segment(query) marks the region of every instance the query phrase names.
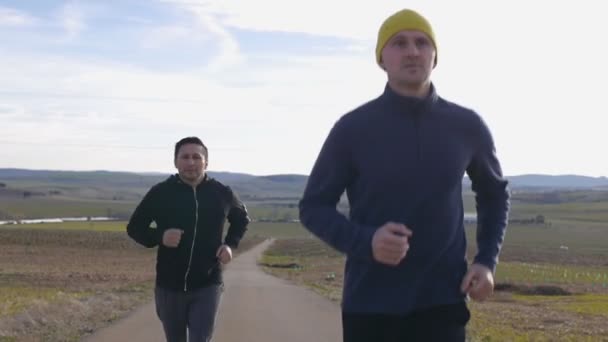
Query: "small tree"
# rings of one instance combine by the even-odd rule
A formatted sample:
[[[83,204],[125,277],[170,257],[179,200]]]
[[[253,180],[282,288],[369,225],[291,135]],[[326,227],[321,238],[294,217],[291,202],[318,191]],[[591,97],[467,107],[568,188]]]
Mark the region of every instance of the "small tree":
[[[544,215],[543,215],[540,214],[535,217],[535,223],[538,224],[543,224],[545,223],[545,219]]]
[[[292,216],[290,212],[285,212],[283,215],[282,220],[286,222],[288,222],[292,220]]]

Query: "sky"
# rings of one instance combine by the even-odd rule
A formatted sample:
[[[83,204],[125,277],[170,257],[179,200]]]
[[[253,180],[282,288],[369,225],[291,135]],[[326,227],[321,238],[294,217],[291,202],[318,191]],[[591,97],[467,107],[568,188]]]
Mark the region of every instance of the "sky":
[[[173,146],[182,136],[199,136],[209,148],[209,169],[258,175],[290,173],[308,174],[332,125],[344,114],[381,94],[387,75],[375,64],[374,49],[378,30],[384,18],[408,5],[428,18],[437,34],[438,64],[431,77],[441,97],[477,111],[490,127],[505,175],[537,173],[608,176],[608,158],[606,154],[608,55],[604,42],[608,27],[601,0],[486,1],[482,0],[361,1],[331,0],[286,1],[282,0],[133,0],[41,1],[0,0],[0,168],[173,172]]]

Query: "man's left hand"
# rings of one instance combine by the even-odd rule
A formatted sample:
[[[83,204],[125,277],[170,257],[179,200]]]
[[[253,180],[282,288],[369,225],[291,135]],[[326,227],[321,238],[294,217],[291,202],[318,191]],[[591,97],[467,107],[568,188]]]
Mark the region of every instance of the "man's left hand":
[[[219,259],[220,263],[225,264],[229,263],[232,259],[232,252],[231,248],[227,245],[223,245],[218,248],[216,255]]]
[[[494,279],[492,271],[486,266],[479,264],[473,264],[468,271],[463,280],[461,287],[461,291],[469,295],[473,299],[477,301],[483,301],[492,295],[494,287]]]

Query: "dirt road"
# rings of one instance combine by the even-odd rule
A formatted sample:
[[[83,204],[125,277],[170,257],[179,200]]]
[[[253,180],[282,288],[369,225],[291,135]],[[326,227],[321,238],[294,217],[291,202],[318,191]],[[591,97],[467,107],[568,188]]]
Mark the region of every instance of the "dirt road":
[[[326,342],[341,341],[340,309],[338,305],[306,289],[298,287],[264,273],[257,265],[256,261],[264,250],[270,245],[272,241],[268,240],[239,256],[228,266],[224,276],[226,287],[222,300],[216,330],[213,342],[303,342],[313,341]],[[100,331],[85,341],[92,342],[107,342],[130,341],[163,342],[164,338],[160,323],[156,316],[153,302],[142,307],[129,316],[113,325]]]

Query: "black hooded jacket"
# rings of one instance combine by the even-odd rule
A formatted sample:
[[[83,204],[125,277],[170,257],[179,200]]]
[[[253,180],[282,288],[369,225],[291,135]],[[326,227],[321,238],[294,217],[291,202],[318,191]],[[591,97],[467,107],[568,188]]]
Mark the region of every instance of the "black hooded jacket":
[[[152,187],[135,210],[127,226],[127,234],[141,245],[148,247],[158,246],[156,269],[156,285],[166,289],[187,291],[222,282],[222,271],[216,256],[218,248],[224,244],[236,249],[250,222],[245,206],[232,191],[229,187],[205,175],[204,180],[195,188],[181,180],[178,175],[173,175],[166,180]],[[162,243],[163,232],[171,228],[180,229],[184,231],[179,244],[176,248],[165,247]],[[226,219],[230,224],[226,236],[222,242]],[[150,225],[155,222],[155,228]]]

